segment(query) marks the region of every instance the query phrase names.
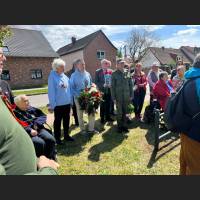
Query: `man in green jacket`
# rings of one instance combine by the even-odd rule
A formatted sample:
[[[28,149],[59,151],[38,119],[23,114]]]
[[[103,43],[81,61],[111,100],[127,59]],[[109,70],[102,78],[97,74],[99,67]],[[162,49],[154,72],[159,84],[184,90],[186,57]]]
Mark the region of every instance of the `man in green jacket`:
[[[116,105],[117,111],[117,116],[118,132],[120,133],[125,132],[129,132],[128,130],[126,121],[127,121],[126,115],[128,112],[128,106],[131,102],[133,94],[133,86],[131,77],[129,72],[124,71],[125,61],[121,60],[122,61],[117,62],[117,70],[113,72],[112,76],[111,91],[112,98],[114,101]]]
[[[59,165],[54,161],[50,160],[43,156],[37,159],[35,151],[34,146],[30,138],[25,131],[22,126],[18,123],[5,104],[0,95],[0,175],[23,175],[27,174],[32,175],[56,175],[57,173],[56,171]],[[0,68],[2,71],[3,65],[4,60],[5,62],[5,57],[2,51],[0,51]]]

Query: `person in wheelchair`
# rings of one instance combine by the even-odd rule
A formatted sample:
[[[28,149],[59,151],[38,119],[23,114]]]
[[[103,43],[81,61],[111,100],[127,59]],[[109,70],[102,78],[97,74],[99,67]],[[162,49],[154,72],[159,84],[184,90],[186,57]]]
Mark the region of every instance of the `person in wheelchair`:
[[[37,157],[39,157],[44,154],[47,158],[56,160],[56,150],[55,146],[56,142],[54,137],[52,134],[51,130],[45,128],[46,121],[47,117],[46,116],[41,110],[34,107],[30,106],[28,98],[26,95],[20,95],[16,97],[15,96],[14,101],[16,106],[14,110],[14,113],[16,117],[20,120],[24,122],[24,128],[31,138],[34,145]]]

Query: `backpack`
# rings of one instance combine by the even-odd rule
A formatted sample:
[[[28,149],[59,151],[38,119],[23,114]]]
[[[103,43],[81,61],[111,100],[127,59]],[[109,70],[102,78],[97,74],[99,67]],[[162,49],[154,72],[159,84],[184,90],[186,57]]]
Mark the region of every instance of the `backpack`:
[[[184,100],[184,89],[188,83],[189,83],[199,77],[195,77],[197,78],[190,79],[185,82],[181,87],[178,92],[174,94],[169,98],[167,103],[166,106],[164,114],[164,121],[166,125],[167,129],[173,132],[182,133],[187,133],[190,129],[192,125],[194,118],[196,118],[196,115],[192,117],[187,114],[185,108],[186,108]]]

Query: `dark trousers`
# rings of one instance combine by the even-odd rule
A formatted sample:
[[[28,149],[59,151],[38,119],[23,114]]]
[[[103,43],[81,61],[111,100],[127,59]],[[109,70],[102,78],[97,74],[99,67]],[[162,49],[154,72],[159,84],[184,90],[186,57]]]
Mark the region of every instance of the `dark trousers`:
[[[72,109],[75,122],[75,125],[78,126],[79,126],[78,118],[77,113],[76,106],[74,101],[73,99],[73,104]]]
[[[42,156],[40,155],[44,155],[48,158],[51,159],[55,159],[56,152],[55,145],[56,142],[54,137],[48,131],[44,129],[41,129],[38,134],[38,135],[31,138],[33,142],[35,149],[37,158],[38,157]]]
[[[57,106],[55,107],[54,112],[54,133],[56,141],[60,141],[61,139],[61,121],[63,120],[64,137],[68,137],[69,135],[69,130],[70,114],[70,104],[66,105],[60,106]]]
[[[134,97],[133,102],[135,115],[140,115],[143,107],[145,97],[146,93],[147,92],[143,89],[138,90],[140,91],[135,91],[134,93]]]
[[[100,114],[101,122],[104,122],[105,118],[106,120],[110,119],[110,114],[111,98],[111,93],[109,88],[108,87],[103,96],[103,102],[101,102],[100,107]]]
[[[110,106],[110,113],[111,115],[115,115],[114,110],[114,102],[111,97]]]

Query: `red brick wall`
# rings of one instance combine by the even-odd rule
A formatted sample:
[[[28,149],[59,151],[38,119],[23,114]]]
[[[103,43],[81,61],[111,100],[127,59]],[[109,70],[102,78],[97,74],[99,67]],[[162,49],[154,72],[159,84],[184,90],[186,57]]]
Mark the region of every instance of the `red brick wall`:
[[[116,63],[116,55],[117,51],[108,41],[102,33],[100,33],[84,50],[83,52],[86,65],[86,69],[89,73],[90,71],[91,76],[94,78],[95,73],[96,69],[100,66],[100,61],[97,57],[97,52],[98,50],[102,50],[105,51],[105,58],[111,61],[112,63],[112,68],[115,69]]]
[[[39,86],[45,84],[47,84],[48,80],[48,76],[51,70],[51,64],[53,60],[53,58],[31,58],[11,57],[7,57],[7,61],[5,62],[4,67],[5,70],[9,70],[10,76],[10,80],[7,82],[10,84],[11,88],[19,88],[32,87]],[[32,79],[31,76],[31,70],[35,70],[36,69],[41,69],[42,71],[42,75],[43,75],[42,79]]]

